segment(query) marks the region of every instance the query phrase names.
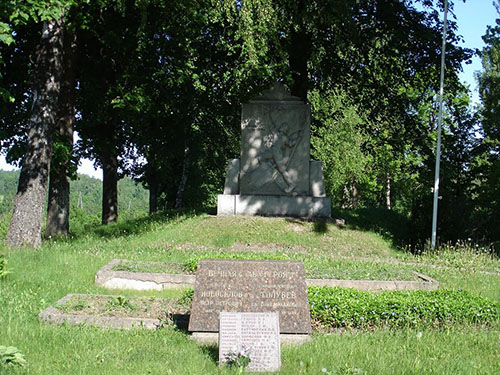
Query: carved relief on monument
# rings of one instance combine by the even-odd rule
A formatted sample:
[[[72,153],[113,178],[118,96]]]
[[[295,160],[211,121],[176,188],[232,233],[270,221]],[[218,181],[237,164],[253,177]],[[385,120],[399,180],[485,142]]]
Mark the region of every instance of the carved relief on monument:
[[[293,96],[285,96],[281,93],[278,100],[271,95],[258,98],[243,106],[242,117],[242,147],[240,176],[241,180],[241,194],[299,195],[309,195],[309,107]]]

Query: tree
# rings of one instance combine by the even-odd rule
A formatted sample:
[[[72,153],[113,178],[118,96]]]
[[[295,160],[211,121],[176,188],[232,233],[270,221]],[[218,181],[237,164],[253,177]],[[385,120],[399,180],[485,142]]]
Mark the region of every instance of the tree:
[[[36,56],[37,62],[33,79],[34,95],[35,99],[30,119],[30,128],[28,138],[27,152],[22,162],[22,166],[13,214],[6,239],[6,244],[14,247],[29,246],[38,247],[41,243],[41,232],[52,148],[52,139],[51,132],[57,120],[56,115],[62,72],[61,53],[63,46],[64,19],[59,18],[43,21],[43,29]]]
[[[76,68],[75,64],[76,46],[76,39],[75,24],[64,29],[62,57],[64,68],[61,83],[60,94],[58,98],[57,121],[54,131],[53,151],[49,179],[49,189],[47,211],[47,217],[45,233],[48,236],[60,235],[69,233],[70,199],[70,188],[69,177],[76,177],[76,166],[73,159],[73,129],[75,118],[75,100]]]
[[[478,74],[479,90],[482,105],[481,112],[481,118],[483,134],[482,144],[483,154],[478,166],[481,178],[478,188],[481,205],[480,205],[483,232],[486,237],[493,240],[500,241],[500,137],[500,18],[497,18],[494,26],[489,26],[486,33],[483,37],[486,46],[481,52],[483,71]],[[494,4],[500,15],[500,2],[496,0]]]

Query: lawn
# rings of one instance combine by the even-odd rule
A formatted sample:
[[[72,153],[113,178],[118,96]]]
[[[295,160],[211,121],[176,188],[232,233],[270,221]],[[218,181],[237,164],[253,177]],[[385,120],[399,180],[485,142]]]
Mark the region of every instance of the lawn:
[[[440,280],[442,289],[462,289],[495,302],[500,302],[500,260],[468,245],[443,249],[439,255],[429,254],[415,256],[394,247],[387,236],[328,223],[317,223],[287,219],[257,218],[223,218],[186,214],[129,220],[105,227],[75,229],[71,238],[47,240],[40,250],[15,250],[2,248],[10,274],[0,282],[0,345],[17,347],[24,355],[27,363],[24,368],[0,369],[0,373],[39,374],[231,374],[237,371],[217,368],[217,348],[201,347],[191,340],[186,332],[169,327],[154,331],[137,329],[126,331],[80,326],[52,326],[39,321],[38,313],[68,293],[119,294],[129,297],[142,296],[175,298],[181,296],[181,291],[144,292],[132,291],[109,291],[94,284],[95,272],[114,258],[135,260],[185,263],[195,259],[214,256],[221,257],[292,259],[304,262],[306,270],[340,278],[392,279],[406,276],[412,269]],[[284,346],[282,350],[282,374],[500,374],[499,323],[495,322],[489,325],[449,324],[439,328],[420,327],[338,330],[314,333],[312,342],[297,347]]]

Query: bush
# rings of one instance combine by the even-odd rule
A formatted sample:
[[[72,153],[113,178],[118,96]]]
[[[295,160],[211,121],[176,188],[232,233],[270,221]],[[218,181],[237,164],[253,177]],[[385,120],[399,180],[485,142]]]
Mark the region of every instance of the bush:
[[[4,255],[2,254],[0,254],[0,279],[2,279],[6,277],[10,272],[7,268],[7,262]]]
[[[17,367],[23,367],[26,363],[24,356],[16,347],[9,346],[9,347],[4,346],[0,345],[0,368],[19,366]]]
[[[188,287],[190,288],[185,289],[182,295],[180,296],[178,300],[179,304],[180,304],[184,306],[191,306],[194,294],[194,290],[192,287]]]
[[[308,289],[311,317],[318,324],[326,328],[337,328],[341,327],[356,328],[364,328],[388,326],[393,327],[412,327],[427,326],[438,327],[458,323],[482,324],[500,321],[500,304],[462,290],[410,291],[369,292],[352,289],[321,287],[309,287]]]

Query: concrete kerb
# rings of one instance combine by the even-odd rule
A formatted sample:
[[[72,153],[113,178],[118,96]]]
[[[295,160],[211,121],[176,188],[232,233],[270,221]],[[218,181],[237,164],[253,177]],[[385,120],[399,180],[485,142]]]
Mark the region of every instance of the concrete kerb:
[[[72,325],[78,325],[83,324],[87,326],[96,326],[110,328],[121,329],[142,328],[151,330],[156,329],[160,322],[159,319],[147,318],[119,317],[103,316],[99,316],[83,314],[69,314],[62,312],[51,305],[39,314],[39,318],[44,322],[56,324],[62,324],[66,323]],[[59,305],[64,306],[73,296],[85,296],[85,294],[75,294],[71,293],[58,300],[54,305]]]
[[[111,289],[159,290],[168,289],[179,289],[194,286],[196,279],[195,275],[157,273],[145,273],[121,271],[114,271],[111,269],[124,260],[118,259],[114,259],[98,271],[95,278],[96,284]],[[322,286],[351,288],[355,288],[359,290],[436,290],[439,286],[439,282],[426,275],[417,272],[413,272],[424,281],[374,280],[348,280],[326,279],[306,279],[307,286]]]
[[[194,285],[195,281],[195,275],[158,273],[146,273],[122,271],[114,271],[113,268],[124,260],[118,259],[114,259],[97,272],[95,278],[95,283],[109,289],[122,289],[145,290],[181,289]]]

